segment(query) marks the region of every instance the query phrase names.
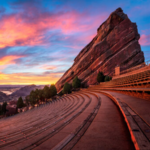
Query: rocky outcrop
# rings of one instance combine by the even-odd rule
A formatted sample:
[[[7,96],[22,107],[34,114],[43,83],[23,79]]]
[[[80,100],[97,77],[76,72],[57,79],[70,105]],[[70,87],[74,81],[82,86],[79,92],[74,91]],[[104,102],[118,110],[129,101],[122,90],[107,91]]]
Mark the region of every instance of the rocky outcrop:
[[[136,23],[132,23],[126,14],[124,14],[121,8],[119,8],[112,12],[108,18],[97,30],[97,34],[89,44],[84,48],[81,51],[74,60],[74,63],[70,69],[66,71],[56,84],[57,89],[59,92],[62,88],[65,82],[67,82],[71,83],[73,78],[77,75],[82,81],[82,85],[87,86],[91,84],[96,84],[97,73],[100,71],[104,72],[105,75],[112,75],[114,72],[116,66],[119,65],[124,70],[137,65],[143,62],[144,62],[144,56],[138,41],[140,37],[138,33]]]

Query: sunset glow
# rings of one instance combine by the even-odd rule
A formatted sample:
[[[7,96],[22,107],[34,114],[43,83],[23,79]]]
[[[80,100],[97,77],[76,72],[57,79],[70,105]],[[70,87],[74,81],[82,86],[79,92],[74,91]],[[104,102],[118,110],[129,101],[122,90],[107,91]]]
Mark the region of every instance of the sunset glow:
[[[50,84],[54,84],[62,75],[62,73],[53,73],[49,75],[40,75],[28,74],[19,73],[17,74],[18,73],[14,74],[6,74],[0,73],[0,82],[2,85],[9,84],[16,85],[14,84],[19,85],[28,85],[32,83],[32,84],[43,85]],[[50,82],[47,82],[48,81]]]

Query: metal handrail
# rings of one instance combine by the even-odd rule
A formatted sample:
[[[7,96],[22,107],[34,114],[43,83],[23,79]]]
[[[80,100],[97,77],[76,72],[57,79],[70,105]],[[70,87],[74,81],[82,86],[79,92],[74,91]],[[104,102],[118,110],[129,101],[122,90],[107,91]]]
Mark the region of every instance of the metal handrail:
[[[150,60],[149,60],[144,63],[147,65],[149,65],[150,64]]]

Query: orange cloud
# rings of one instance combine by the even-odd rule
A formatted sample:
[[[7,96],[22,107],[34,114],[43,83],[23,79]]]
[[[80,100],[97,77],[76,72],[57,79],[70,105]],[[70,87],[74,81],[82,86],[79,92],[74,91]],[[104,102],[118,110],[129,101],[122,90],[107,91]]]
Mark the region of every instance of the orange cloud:
[[[9,56],[5,56],[0,59],[0,66],[12,64],[16,64],[15,61],[17,59],[22,57],[24,56],[20,56],[10,55]]]
[[[62,73],[53,73],[45,75],[33,75],[25,73],[20,73],[8,74],[0,73],[0,84],[4,85],[6,84],[21,85],[25,85],[34,84],[38,85],[53,84],[53,83],[55,84],[59,78],[64,74]]]

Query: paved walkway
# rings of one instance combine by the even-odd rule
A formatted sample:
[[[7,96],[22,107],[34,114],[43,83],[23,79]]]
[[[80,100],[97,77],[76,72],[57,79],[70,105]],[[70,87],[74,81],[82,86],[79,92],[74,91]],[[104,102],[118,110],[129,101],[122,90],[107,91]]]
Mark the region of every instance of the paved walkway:
[[[97,103],[97,99],[94,97],[92,97],[92,103],[90,103],[90,104],[81,114],[65,127],[61,130],[55,135],[44,142],[36,148],[35,149],[35,150],[39,150],[43,149],[45,150],[49,150],[53,148],[53,149],[61,149],[61,146],[58,146],[58,148],[54,148],[56,146],[54,145],[59,145],[59,143],[67,137],[67,136],[72,134],[80,125],[88,116],[92,110],[96,105]],[[88,101],[89,101],[89,97],[88,97],[84,95],[82,96],[85,98],[85,102]],[[66,143],[66,141],[63,142]],[[78,109],[77,111],[79,111]],[[73,117],[73,114],[72,115]]]
[[[101,93],[107,95],[107,97],[110,97],[118,107],[122,113],[122,114],[130,132],[131,137],[133,142],[136,149],[145,150],[150,150],[150,126],[148,122],[149,122],[150,117],[150,109],[149,111],[150,102],[149,100],[145,100],[122,94],[114,92],[108,91],[104,91],[97,89],[90,89],[90,91]]]
[[[97,95],[101,97],[101,105],[97,115],[88,129],[78,143],[77,143],[73,149],[74,150],[80,149],[81,150],[106,150],[130,150],[134,149],[133,143],[131,141],[130,137],[129,132],[122,116],[118,108],[111,99],[106,96],[102,94],[97,93]]]
[[[109,93],[113,96],[117,97],[115,98],[120,98],[120,100],[128,104],[130,108],[131,108],[142,118],[149,124],[150,127],[150,100],[146,100],[139,98],[138,98],[131,96],[115,92],[106,91]]]

